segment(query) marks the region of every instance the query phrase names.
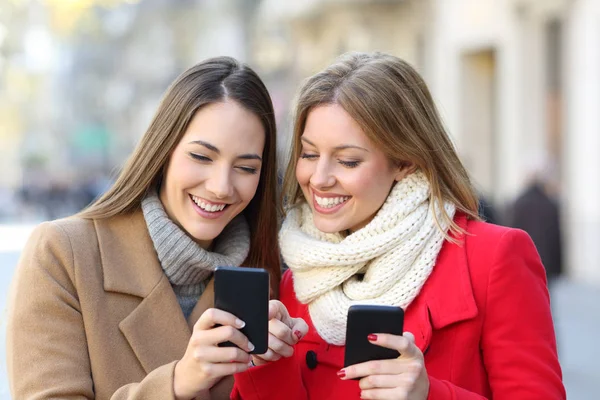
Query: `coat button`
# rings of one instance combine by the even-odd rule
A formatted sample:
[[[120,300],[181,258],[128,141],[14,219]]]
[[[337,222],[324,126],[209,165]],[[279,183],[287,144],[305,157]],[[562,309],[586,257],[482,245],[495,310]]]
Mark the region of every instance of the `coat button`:
[[[306,353],[306,358],[305,356],[307,367],[312,370],[316,368],[317,364],[318,364],[317,355],[314,351],[311,350]]]

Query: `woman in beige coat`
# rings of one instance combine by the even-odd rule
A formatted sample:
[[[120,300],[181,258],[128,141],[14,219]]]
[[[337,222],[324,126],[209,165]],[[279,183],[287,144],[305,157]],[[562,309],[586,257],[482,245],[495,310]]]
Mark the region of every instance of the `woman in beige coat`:
[[[231,374],[247,370],[253,346],[238,329],[245,323],[232,315],[212,308],[212,272],[217,265],[238,265],[267,268],[271,275],[272,291],[275,296],[281,272],[277,246],[275,124],[271,100],[263,83],[251,69],[230,58],[209,59],[184,72],[169,88],[151,124],[111,189],[90,207],[74,217],[42,224],[34,231],[22,255],[11,289],[7,346],[10,387],[14,399],[159,399],[228,398],[232,383]],[[230,340],[241,348],[220,348],[216,344]]]

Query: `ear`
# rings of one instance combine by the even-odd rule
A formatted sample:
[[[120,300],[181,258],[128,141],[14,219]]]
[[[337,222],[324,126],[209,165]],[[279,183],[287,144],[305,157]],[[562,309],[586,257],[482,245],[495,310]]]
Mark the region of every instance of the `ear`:
[[[417,168],[416,164],[409,162],[403,162],[396,167],[397,171],[397,172],[395,176],[395,181],[399,182],[400,181],[405,177],[410,174],[415,172]]]

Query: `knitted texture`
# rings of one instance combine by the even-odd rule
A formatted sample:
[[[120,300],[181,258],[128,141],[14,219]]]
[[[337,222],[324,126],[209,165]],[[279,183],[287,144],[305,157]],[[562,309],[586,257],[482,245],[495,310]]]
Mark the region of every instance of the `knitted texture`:
[[[204,281],[211,276],[215,268],[219,266],[240,266],[248,255],[250,244],[250,234],[248,225],[243,215],[239,215],[232,220],[215,240],[212,247],[212,251],[207,251],[199,245],[168,217],[157,194],[152,193],[142,200],[142,208],[148,229],[163,270],[171,283],[177,295],[187,297],[194,295],[199,297],[204,289]]]
[[[321,232],[315,227],[310,206],[305,203],[289,211],[279,235],[282,254],[285,262],[293,272],[295,293],[301,302],[308,305],[311,319],[320,336],[328,343],[336,345],[345,345],[347,309],[354,304],[371,304],[399,306],[405,308],[413,301],[431,273],[449,226],[442,221],[440,207],[430,200],[430,185],[422,172],[418,171],[407,176],[395,185],[379,211],[366,226],[345,237],[339,233],[331,234]],[[443,206],[450,217],[454,216],[456,206],[446,201]],[[443,230],[439,229],[434,220],[434,211]]]

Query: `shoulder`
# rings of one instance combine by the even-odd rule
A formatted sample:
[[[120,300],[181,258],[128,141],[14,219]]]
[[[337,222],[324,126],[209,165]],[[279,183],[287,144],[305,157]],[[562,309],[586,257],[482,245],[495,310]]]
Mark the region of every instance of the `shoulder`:
[[[501,281],[511,285],[515,285],[533,280],[545,283],[545,272],[536,248],[531,238],[525,231],[478,221],[469,221],[467,228],[468,233],[465,237],[464,244],[468,266],[473,281],[485,280],[489,286]],[[512,277],[512,281],[505,278]]]
[[[34,257],[43,261],[54,259],[64,266],[70,265],[73,269],[75,264],[87,265],[99,263],[90,263],[89,260],[94,260],[100,257],[99,253],[101,245],[99,237],[102,233],[104,241],[103,245],[109,246],[122,241],[123,235],[129,232],[125,227],[131,227],[132,223],[131,217],[125,216],[117,216],[104,219],[88,219],[74,216],[42,223],[33,230],[22,253],[22,257]]]
[[[536,250],[529,235],[524,230],[502,226],[480,221],[468,221],[466,227],[467,234],[464,237],[464,243],[469,255],[484,255],[488,259],[495,256],[499,256],[498,252],[506,250],[509,244],[512,251],[518,252]]]
[[[75,217],[71,217],[63,219],[44,222],[38,225],[32,232],[23,251],[26,254],[44,249],[59,249],[66,250],[71,249],[73,240],[79,239],[83,236],[89,236],[94,230],[92,221],[82,219]]]
[[[51,221],[41,225],[48,225],[45,229],[49,232],[55,232],[55,234],[61,234],[73,239],[79,238],[83,236],[95,235],[94,220],[77,217],[72,217]]]

